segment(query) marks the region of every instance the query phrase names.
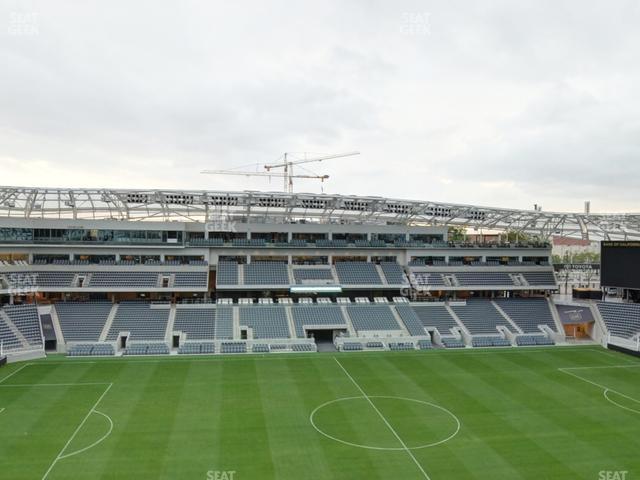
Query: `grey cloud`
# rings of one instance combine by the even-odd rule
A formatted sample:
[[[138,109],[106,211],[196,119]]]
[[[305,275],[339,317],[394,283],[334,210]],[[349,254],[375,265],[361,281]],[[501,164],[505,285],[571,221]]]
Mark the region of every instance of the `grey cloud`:
[[[280,182],[230,177],[201,177],[197,171],[206,168],[225,168],[273,160],[285,150],[331,152],[359,149],[363,156],[317,167],[332,176],[327,191],[529,207],[534,201],[558,208],[576,208],[576,198],[590,198],[594,204],[637,211],[640,141],[637,117],[640,45],[640,8],[634,1],[603,5],[597,2],[552,1],[431,2],[404,0],[397,2],[209,2],[192,0],[173,5],[150,2],[8,2],[0,3],[0,136],[3,183],[199,188],[278,188]],[[10,35],[13,12],[37,12],[37,35]],[[405,28],[412,18],[428,20],[427,30]],[[319,190],[316,183],[300,182],[300,190]]]

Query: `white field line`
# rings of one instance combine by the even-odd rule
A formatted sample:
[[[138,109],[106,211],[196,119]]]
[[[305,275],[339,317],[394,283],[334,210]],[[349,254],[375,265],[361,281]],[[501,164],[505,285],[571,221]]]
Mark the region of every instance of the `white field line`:
[[[57,462],[63,458],[65,451],[82,428],[90,416],[94,413],[96,408],[101,401],[106,395],[109,391],[113,385],[113,383],[110,383],[102,394],[98,399],[68,440],[57,456],[53,461],[48,469],[43,476],[41,480],[45,480],[53,469]]]
[[[257,359],[274,361],[294,359],[298,360],[321,359],[331,360],[333,356],[315,353],[307,354],[303,353],[297,354],[288,353],[282,354],[249,354],[239,356],[212,354],[208,359],[186,355],[179,358],[165,356],[152,360],[143,360],[119,357],[106,358],[96,361],[75,360],[76,357],[60,361],[49,361],[30,363],[29,365],[45,366],[50,365],[97,364],[123,361],[132,364],[144,364],[173,363],[177,365],[182,362],[199,363],[210,363],[228,361],[248,361]],[[510,350],[497,348],[485,349],[481,348],[448,350],[444,349],[416,352],[402,352],[382,351],[370,352],[364,351],[345,354],[345,358],[352,355],[357,358],[376,357],[426,357],[431,356],[442,357],[460,355],[496,355],[561,352],[578,351],[592,351],[602,353],[600,349],[586,348],[579,346],[568,345],[570,346],[552,346],[535,349],[531,347],[514,347]]]
[[[611,403],[626,410],[635,411],[633,412],[640,413],[635,410],[623,407],[608,397],[607,393],[611,392],[636,403],[640,404],[640,400],[629,396],[625,394],[603,385],[580,376],[570,371],[566,368],[559,368],[558,370],[564,373],[572,376],[599,388],[603,390],[604,397]],[[622,368],[622,366],[613,366],[609,368]]]
[[[324,436],[334,441],[355,447],[372,450],[393,451],[401,451],[405,449],[401,447],[379,447],[364,445],[346,441],[328,434],[322,430],[315,424],[314,417],[317,412],[323,408],[335,403],[352,400],[362,400],[363,396],[356,396],[354,397],[344,397],[331,400],[320,405],[313,410],[309,416],[309,420],[314,429]],[[450,440],[458,434],[461,428],[461,423],[457,416],[447,409],[439,405],[433,403],[406,397],[374,395],[369,398],[379,398],[408,401],[429,406],[443,411],[452,417],[456,423],[456,428],[454,432],[446,438],[438,441],[413,447],[409,447],[410,450],[416,450],[438,446]]]
[[[36,386],[53,387],[62,386],[107,385],[106,389],[70,438],[42,478],[45,480],[57,462],[62,459],[85,451],[99,443],[111,433],[113,426],[111,419],[104,414],[95,410],[96,407],[114,384],[103,382],[101,383],[79,383],[0,385],[0,387],[32,387]],[[102,438],[90,446],[79,451],[64,455],[65,451],[93,412],[109,418],[110,424],[109,432]],[[516,353],[547,353],[551,351],[568,351],[573,350],[592,351],[605,354],[610,352],[597,348],[583,348],[576,346],[567,346],[565,347],[550,347],[539,349],[524,348],[516,350],[466,351],[457,350],[437,352],[447,355],[488,355]],[[638,412],[635,410],[626,408],[609,399],[607,393],[612,392],[634,402],[640,403],[637,399],[584,378],[572,373],[568,370],[600,368],[627,368],[640,367],[640,364],[631,363],[624,365],[585,367],[566,367],[557,369],[565,373],[603,389],[605,398],[614,404],[631,411]],[[311,355],[300,357],[293,357],[285,355],[270,358],[266,355],[248,355],[242,358],[223,356],[205,359],[197,359],[187,358],[183,360],[198,363],[206,363],[232,360],[237,361],[250,360],[259,357],[272,360],[279,360],[293,358],[303,359],[328,357]],[[337,359],[333,357],[341,368],[363,395],[390,429],[426,478],[430,479],[415,457],[382,414],[353,378]],[[38,362],[26,363],[0,380],[1,384],[28,366],[83,364],[95,364],[108,362],[112,360],[123,360],[118,358],[95,361],[78,361]],[[140,363],[153,364],[175,360],[176,359],[162,359],[149,360],[135,360],[130,363]],[[380,352],[357,354],[358,357],[379,356]],[[410,354],[403,352],[401,356],[425,356],[425,352]],[[6,409],[2,407],[0,414]]]
[[[605,389],[603,394],[606,399],[611,403],[625,410],[636,413],[640,414],[640,410],[634,409],[623,405],[618,403],[610,398],[608,394],[610,391],[609,389]],[[634,399],[634,401],[640,404],[640,401]]]
[[[608,349],[603,348],[601,349],[594,350],[603,355],[604,355],[609,358],[617,358],[620,356],[615,354],[612,351]],[[628,364],[639,364],[639,363],[627,357],[624,357]]]
[[[419,469],[425,479],[430,480],[430,478],[422,466],[418,461],[411,450],[410,450],[402,439],[384,416],[365,392],[344,367],[337,358],[334,357],[335,362],[339,365],[342,370],[365,398],[397,439],[403,448]]]
[[[60,460],[84,452],[97,445],[110,435],[113,429],[113,422],[109,416],[99,411],[95,410],[96,407],[113,385],[113,383],[99,382],[69,383],[46,384],[42,383],[38,384],[1,384],[6,380],[28,366],[35,365],[44,365],[44,363],[27,363],[0,380],[0,388],[25,388],[42,387],[81,386],[100,386],[107,385],[106,389],[91,410],[83,420],[59,454],[43,477],[44,480],[51,471],[54,465]],[[78,433],[84,424],[92,413],[96,413],[106,418],[109,422],[110,426],[108,432],[98,440],[92,444],[77,451],[64,455],[63,454],[66,449]],[[4,412],[6,408],[1,408],[0,413]]]
[[[78,386],[101,386],[108,385],[111,383],[105,382],[99,383],[69,383],[47,384],[12,384],[0,385],[0,388],[19,388],[30,387],[28,388],[35,387],[52,387],[71,386],[69,387]]]
[[[563,367],[559,370],[578,370],[597,369],[620,368],[636,368],[640,367],[640,363],[636,363],[632,364],[615,365],[595,366],[590,366],[568,367]]]
[[[31,364],[27,364],[23,365],[19,368],[15,370],[0,380],[0,384],[2,383],[26,367],[30,365]]]
[[[106,418],[109,422],[110,427],[106,434],[105,434],[99,439],[90,445],[74,452],[69,453],[62,456],[59,458],[62,459],[67,458],[84,452],[92,448],[100,443],[110,435],[114,427],[112,419],[107,415],[99,411],[94,409],[93,413],[98,414]]]

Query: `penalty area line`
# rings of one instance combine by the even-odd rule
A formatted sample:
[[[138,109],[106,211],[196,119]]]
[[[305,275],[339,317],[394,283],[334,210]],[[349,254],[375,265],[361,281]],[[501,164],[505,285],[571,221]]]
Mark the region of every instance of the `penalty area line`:
[[[25,364],[20,367],[1,379],[0,378],[0,383],[2,383],[16,374],[26,367],[30,365],[31,364]]]
[[[108,420],[109,424],[109,428],[107,432],[99,439],[94,442],[90,445],[79,450],[62,455],[60,459],[68,458],[69,457],[80,454],[92,448],[100,443],[110,435],[113,430],[114,425],[112,419],[107,415],[99,411],[94,409],[93,412],[100,415]]]
[[[105,390],[92,407],[78,426],[56,457],[51,464],[48,469],[43,476],[41,480],[45,480],[53,469],[57,462],[65,457],[64,453],[69,446],[92,414],[96,412],[96,408],[112,387],[114,383],[110,383]]]
[[[606,399],[611,403],[623,409],[632,411],[636,413],[640,413],[636,410],[627,408],[610,399],[608,395],[608,391],[613,393],[636,403],[640,404],[640,400],[637,399],[613,389],[606,386],[583,377],[574,373],[570,371],[566,368],[558,368],[558,370],[565,374],[572,376],[578,379],[590,384],[603,390],[603,394]],[[622,368],[619,366],[611,366],[614,368]]]

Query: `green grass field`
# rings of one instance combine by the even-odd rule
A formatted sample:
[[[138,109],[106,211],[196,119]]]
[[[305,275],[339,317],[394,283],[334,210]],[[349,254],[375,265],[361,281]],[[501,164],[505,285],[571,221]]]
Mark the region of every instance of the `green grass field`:
[[[599,479],[600,471],[628,471],[627,480],[640,478],[640,367],[639,360],[595,347],[528,349],[260,356],[109,359],[68,359],[56,356],[26,364],[12,364],[0,369],[0,478],[5,479],[265,479],[520,479]]]

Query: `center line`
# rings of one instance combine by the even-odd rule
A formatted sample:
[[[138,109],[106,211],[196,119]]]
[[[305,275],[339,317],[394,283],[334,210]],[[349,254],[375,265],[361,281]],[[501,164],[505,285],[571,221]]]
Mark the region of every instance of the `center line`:
[[[336,357],[333,358],[343,371],[377,413],[389,429],[397,439],[403,448],[417,466],[423,475],[427,480],[431,480],[426,472],[402,439],[369,397],[355,380],[349,373]]]

